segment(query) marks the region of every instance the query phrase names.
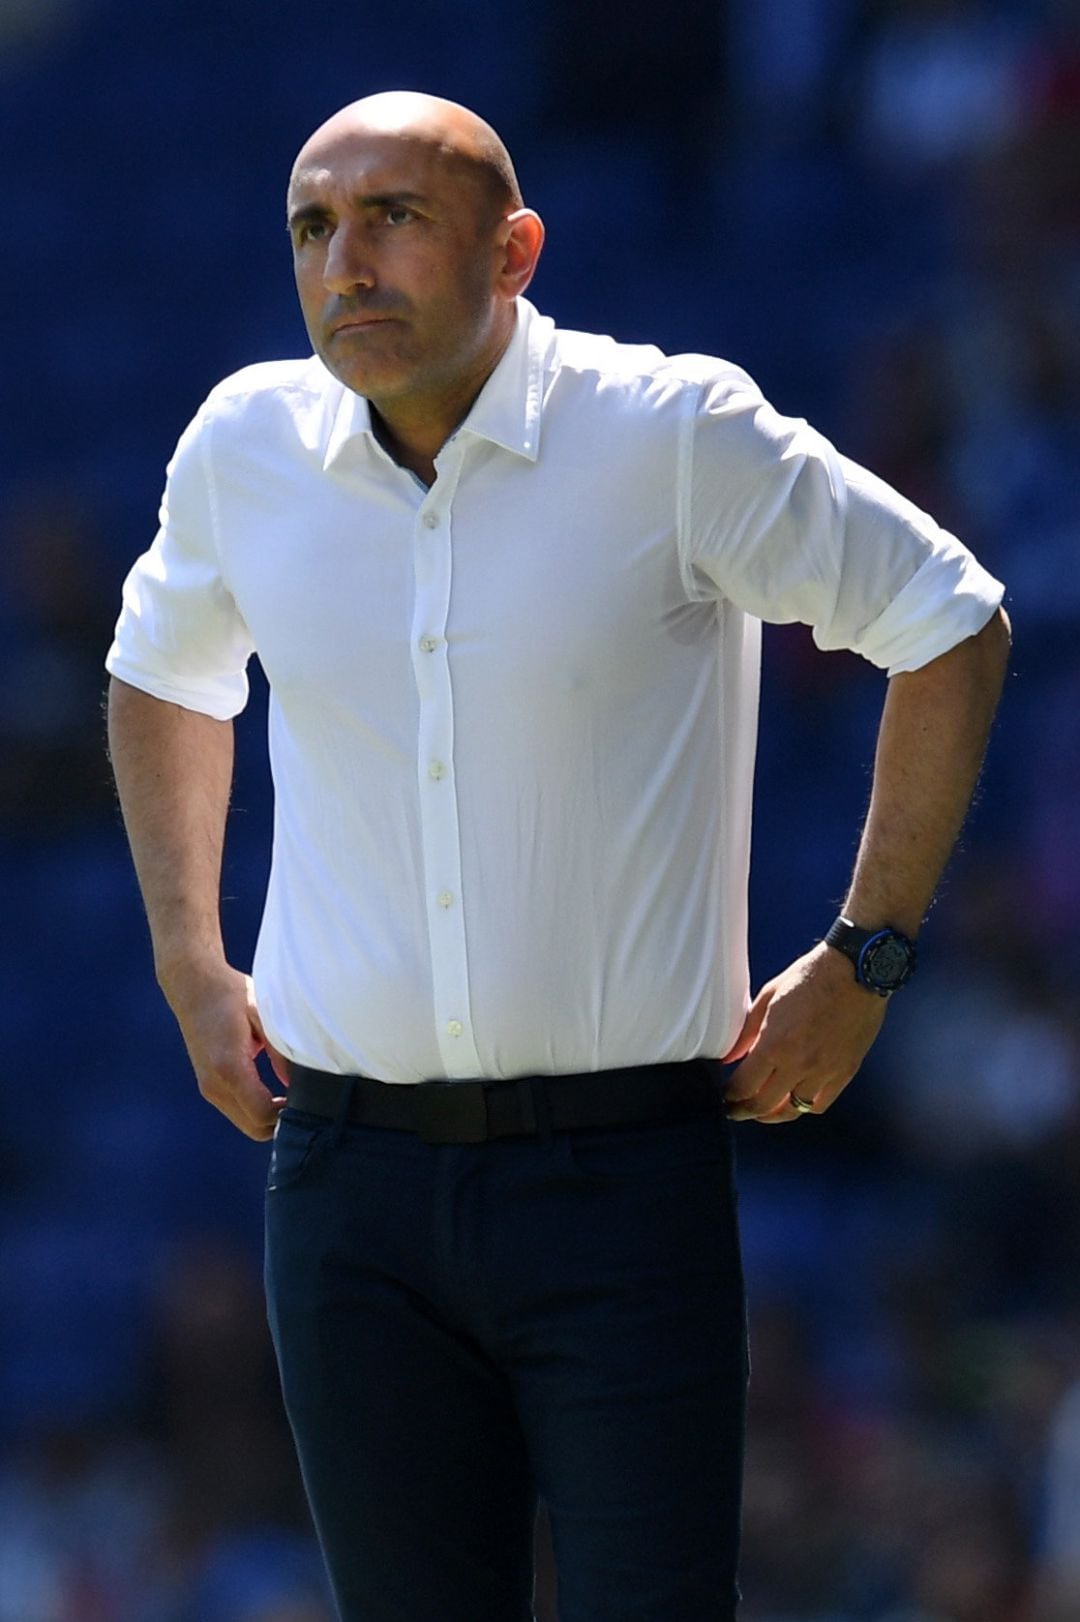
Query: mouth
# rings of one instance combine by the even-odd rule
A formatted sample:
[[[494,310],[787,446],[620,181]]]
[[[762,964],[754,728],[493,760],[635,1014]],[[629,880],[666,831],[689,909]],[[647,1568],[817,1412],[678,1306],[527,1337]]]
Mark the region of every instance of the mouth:
[[[382,325],[399,324],[397,318],[386,316],[357,316],[337,323],[331,330],[330,336],[335,337],[339,335],[369,330]]]

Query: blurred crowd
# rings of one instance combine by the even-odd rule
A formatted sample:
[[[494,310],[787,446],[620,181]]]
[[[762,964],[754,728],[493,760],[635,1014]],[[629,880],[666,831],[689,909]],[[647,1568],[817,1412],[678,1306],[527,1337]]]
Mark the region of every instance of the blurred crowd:
[[[409,0],[390,17],[312,0],[295,13],[249,0],[5,0],[0,6],[0,129],[13,230],[0,266],[5,362],[0,371],[0,879],[5,929],[3,1130],[0,1134],[0,1622],[331,1622],[264,1330],[259,1270],[264,1156],[201,1103],[158,994],[103,751],[103,662],[125,569],[151,536],[165,460],[210,384],[247,361],[304,352],[282,225],[284,175],[306,133],[340,104],[375,89],[411,85],[470,103],[504,133],[550,236],[534,300],[562,324],[731,357],[749,370],[780,409],[806,417],[963,537],[1008,586],[1016,655],[979,800],[923,938],[923,964],[858,1080],[828,1116],[769,1133],[750,1125],[737,1133],[753,1356],[743,1578],[745,1622],[1075,1622],[1080,1615],[1080,240],[1080,6],[1069,0],[682,0],[663,15],[633,0],[541,0],[525,6]],[[823,933],[843,893],[867,786],[882,678],[851,655],[818,655],[801,627],[768,631],[752,884],[754,973],[758,984]],[[225,928],[237,962],[250,953],[267,859],[268,794],[258,681],[241,746],[225,880]]]

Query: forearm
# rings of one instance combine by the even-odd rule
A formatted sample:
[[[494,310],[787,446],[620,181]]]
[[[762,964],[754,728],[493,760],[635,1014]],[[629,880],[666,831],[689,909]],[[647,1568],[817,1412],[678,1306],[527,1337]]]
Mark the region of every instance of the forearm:
[[[1008,620],[1000,613],[979,633],[921,669],[897,675],[890,681],[877,743],[871,802],[844,911],[855,923],[869,928],[887,923],[914,936],[924,918],[966,815],[980,770],[1007,663],[1009,640]]]
[[[224,963],[220,923],[220,879],[225,823],[233,769],[233,725],[155,698],[114,678],[109,690],[109,742],[112,765],[134,863],[151,930],[157,977],[167,997],[176,978],[213,970]]]

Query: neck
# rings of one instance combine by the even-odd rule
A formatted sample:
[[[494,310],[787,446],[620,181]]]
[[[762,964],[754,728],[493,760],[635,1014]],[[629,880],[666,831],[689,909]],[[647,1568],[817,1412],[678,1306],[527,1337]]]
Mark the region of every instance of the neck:
[[[436,425],[428,414],[412,421],[408,414],[392,407],[381,406],[369,399],[372,428],[377,440],[397,463],[415,473],[430,487],[436,476],[434,461],[440,449],[469,408],[470,401],[460,416],[451,421],[444,418]]]
[[[436,479],[434,460],[444,443],[465,418],[508,346],[513,330],[512,322],[507,331],[446,389],[436,396],[419,399],[412,397],[381,401],[368,397],[373,430],[381,444],[398,463],[414,472],[429,486]]]

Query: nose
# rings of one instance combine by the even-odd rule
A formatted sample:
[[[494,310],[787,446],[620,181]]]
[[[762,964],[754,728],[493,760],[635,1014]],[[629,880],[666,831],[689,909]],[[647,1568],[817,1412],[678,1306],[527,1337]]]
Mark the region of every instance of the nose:
[[[373,288],[376,280],[370,254],[363,241],[361,233],[342,220],[335,228],[328,244],[324,265],[323,280],[328,290],[343,296],[358,287]]]

